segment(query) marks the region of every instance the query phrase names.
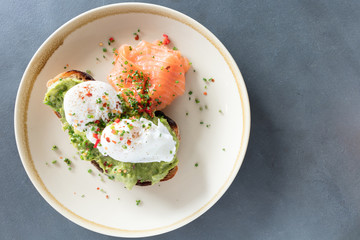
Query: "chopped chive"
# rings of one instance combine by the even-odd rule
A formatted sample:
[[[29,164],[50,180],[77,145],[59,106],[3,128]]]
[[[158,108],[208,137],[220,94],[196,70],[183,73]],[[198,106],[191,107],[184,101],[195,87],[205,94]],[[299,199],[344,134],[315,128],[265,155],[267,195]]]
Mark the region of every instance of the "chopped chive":
[[[67,158],[65,158],[64,161],[69,167],[71,165],[71,161]]]

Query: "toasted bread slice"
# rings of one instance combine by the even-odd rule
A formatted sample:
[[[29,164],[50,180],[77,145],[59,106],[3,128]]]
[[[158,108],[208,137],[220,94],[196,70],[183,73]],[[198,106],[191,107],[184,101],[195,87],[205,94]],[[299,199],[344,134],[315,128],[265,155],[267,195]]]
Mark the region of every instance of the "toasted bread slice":
[[[174,131],[179,141],[180,141],[180,136],[178,127],[174,120],[173,120],[160,111],[156,111],[155,114],[155,116],[160,117],[160,116],[165,118],[167,121],[172,130]],[[177,172],[178,168],[178,166],[175,166],[175,167],[171,169],[165,177],[161,180],[159,181],[165,181],[169,180],[175,176]],[[147,186],[152,184],[152,182],[148,181],[144,182],[138,181],[136,184],[136,185],[141,186]],[[103,170],[95,160],[91,161],[91,162],[99,171],[103,173]]]
[[[60,79],[69,78],[73,78],[84,81],[95,81],[95,79],[90,75],[84,72],[76,70],[71,70],[59,74],[55,77],[47,82],[47,87],[49,87]],[[167,121],[172,130],[174,131],[179,141],[180,141],[180,138],[179,129],[175,121],[170,118],[160,111],[156,111],[154,116],[163,117],[167,120]],[[168,173],[161,181],[166,181],[171,179],[176,175],[178,168],[178,166],[173,167]],[[139,180],[136,184],[136,185],[141,186],[147,186],[152,184],[153,183],[149,181],[145,182],[140,182]],[[92,160],[91,163],[103,174],[103,170],[95,160]],[[61,114],[58,112],[54,111],[54,112],[58,118],[61,118]]]

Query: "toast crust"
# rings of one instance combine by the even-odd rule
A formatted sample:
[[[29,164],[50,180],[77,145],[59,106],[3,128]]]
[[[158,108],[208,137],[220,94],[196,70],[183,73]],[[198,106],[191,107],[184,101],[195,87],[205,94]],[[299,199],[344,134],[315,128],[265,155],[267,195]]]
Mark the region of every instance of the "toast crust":
[[[95,81],[95,79],[90,75],[84,72],[76,70],[71,70],[59,74],[52,79],[50,79],[47,83],[47,87],[49,87],[60,79],[63,78],[75,78],[84,81]],[[179,129],[175,121],[170,118],[160,111],[156,111],[154,116],[160,117],[164,117],[167,121],[172,130],[174,131],[179,141],[180,141],[180,136]],[[175,166],[175,167],[171,169],[165,177],[161,180],[159,181],[166,181],[172,179],[176,174],[178,170],[178,166]],[[141,186],[148,186],[152,184],[150,181],[142,182],[141,183],[140,180],[136,183],[136,185]],[[91,163],[103,174],[103,170],[95,160],[92,160]],[[58,118],[61,118],[61,114],[58,112],[54,111],[54,112]]]
[[[54,83],[58,81],[59,79],[68,78],[73,78],[84,81],[95,81],[95,79],[89,74],[81,71],[75,70],[70,70],[59,74],[52,79],[50,79],[47,83],[47,87],[49,87]]]

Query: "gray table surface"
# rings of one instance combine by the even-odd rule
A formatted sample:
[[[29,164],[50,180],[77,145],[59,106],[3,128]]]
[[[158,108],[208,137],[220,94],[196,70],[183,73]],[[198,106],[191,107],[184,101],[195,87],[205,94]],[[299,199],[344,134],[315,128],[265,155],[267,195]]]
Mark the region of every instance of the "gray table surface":
[[[147,239],[353,239],[360,239],[360,44],[360,1],[308,1],[263,1],[259,0],[239,1],[167,1],[155,0],[151,2],[178,10],[200,22],[217,36],[229,50],[240,68],[248,88],[252,113],[252,128],[248,150],[238,175],[225,195],[207,212],[191,223],[175,231]],[[108,239],[112,238],[85,229],[71,222],[55,211],[37,192],[24,171],[16,147],[13,126],[13,113],[16,94],[23,72],[34,53],[49,35],[68,20],[90,9],[115,2],[111,1],[54,1],[0,1],[0,43],[1,47],[0,70],[1,159],[2,169],[0,176],[0,239]]]

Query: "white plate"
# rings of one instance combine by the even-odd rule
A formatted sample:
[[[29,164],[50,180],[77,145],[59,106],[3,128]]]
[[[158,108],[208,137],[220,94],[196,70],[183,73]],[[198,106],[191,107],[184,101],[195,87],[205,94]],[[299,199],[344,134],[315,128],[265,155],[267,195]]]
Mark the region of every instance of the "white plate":
[[[228,188],[240,168],[247,146],[250,128],[250,112],[246,88],[239,70],[231,56],[217,38],[204,27],[189,17],[176,11],[156,5],[133,3],[125,3],[105,6],[86,12],[66,23],[48,38],[35,54],[24,73],[18,92],[15,110],[15,129],[17,145],[23,164],[30,179],[44,199],[60,213],[77,224],[94,231],[113,236],[130,237],[150,236],[174,230],[194,220],[215,204]],[[103,176],[103,182],[94,167],[87,162],[80,160],[70,142],[66,133],[62,131],[59,121],[50,108],[42,103],[46,89],[45,85],[47,80],[64,71],[64,66],[69,65],[66,69],[91,70],[96,80],[104,81],[112,66],[112,48],[124,43],[136,44],[133,33],[141,29],[140,39],[150,41],[161,39],[164,32],[171,38],[171,46],[176,46],[193,64],[186,77],[186,94],[177,99],[164,111],[179,124],[182,138],[178,155],[179,161],[179,171],[172,180],[148,187],[135,187],[130,191],[124,188],[122,183],[112,181]],[[201,79],[211,77],[216,80],[205,89],[205,82]],[[60,157],[72,159],[72,170],[70,170]],[[115,43],[108,47],[107,41],[108,37],[115,37]],[[103,42],[108,51],[104,54],[99,42]],[[51,150],[52,145],[57,145],[60,149],[56,151]],[[195,96],[200,100],[199,104],[194,103]],[[190,102],[188,93],[191,89],[192,93]],[[141,200],[140,205],[136,205],[136,200]],[[87,169],[92,169],[93,173],[89,174]],[[52,164],[52,160],[57,160],[57,164]],[[203,96],[204,90],[209,95]]]

